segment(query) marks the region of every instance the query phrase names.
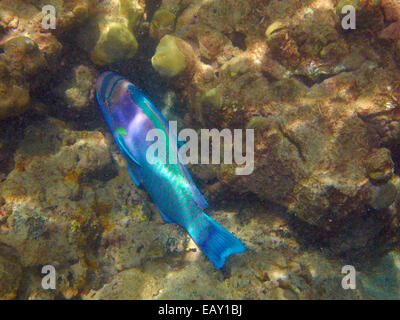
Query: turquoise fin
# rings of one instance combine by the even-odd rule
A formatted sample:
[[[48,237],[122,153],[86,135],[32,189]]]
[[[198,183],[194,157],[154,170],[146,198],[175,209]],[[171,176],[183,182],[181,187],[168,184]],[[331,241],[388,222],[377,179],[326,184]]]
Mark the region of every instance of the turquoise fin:
[[[225,264],[226,258],[232,254],[245,252],[247,250],[241,241],[198,208],[200,215],[203,215],[202,223],[196,228],[192,228],[186,229],[192,238],[215,266],[220,269]],[[198,238],[201,233],[205,234],[202,238]]]
[[[140,186],[140,182],[139,180],[132,171],[133,171],[130,165],[128,163],[127,168],[129,173],[136,186],[140,187],[138,186]]]
[[[126,147],[123,140],[122,140],[120,135],[118,135],[116,139],[118,144],[120,147],[125,157],[127,164],[127,168],[130,175],[136,186],[140,186],[141,176],[142,176],[140,170],[141,166],[140,164],[129,151]]]
[[[116,136],[118,137],[116,139],[121,149],[126,157],[128,158],[134,163],[140,167],[142,167],[141,166],[137,159],[136,160],[126,147],[123,140],[122,140],[120,136]]]

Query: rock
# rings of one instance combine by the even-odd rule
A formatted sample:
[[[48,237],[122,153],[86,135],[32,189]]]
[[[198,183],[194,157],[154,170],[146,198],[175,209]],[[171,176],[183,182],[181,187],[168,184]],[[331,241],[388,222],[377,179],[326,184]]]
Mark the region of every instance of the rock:
[[[12,254],[12,250],[1,245],[0,250],[0,271],[1,275],[0,280],[0,299],[3,300],[12,299],[17,296],[17,292],[19,288],[22,276],[22,270],[21,266],[18,261],[17,257]]]
[[[84,23],[91,17],[95,14],[96,10],[97,2],[90,0],[85,0],[77,1],[79,0],[65,1],[54,0],[44,1],[40,0],[39,9],[47,5],[51,5],[55,7],[57,14],[57,20],[56,29],[57,33],[61,33],[68,32],[74,29],[75,27]],[[42,21],[44,14],[40,13],[39,16],[39,21]]]
[[[242,75],[250,71],[252,61],[246,56],[242,55],[233,58],[227,63],[222,66],[221,70],[228,73],[228,75],[232,78]]]
[[[100,133],[73,132],[66,130],[62,121],[49,120],[36,127],[27,127],[26,138],[21,144],[17,151],[15,168],[2,184],[1,193],[6,203],[4,207],[7,213],[7,230],[0,233],[0,242],[13,246],[20,256],[22,265],[29,266],[44,264],[50,260],[68,265],[67,261],[73,261],[84,255],[81,247],[91,232],[84,234],[79,231],[83,224],[94,232],[95,226],[89,227],[91,218],[94,214],[92,206],[94,201],[90,189],[81,186],[80,183],[94,179],[110,179],[107,175],[113,175],[112,161],[104,136]],[[78,203],[83,199],[87,204]],[[26,201],[25,196],[31,200]]]
[[[104,27],[104,31],[102,32],[98,41],[91,54],[91,58],[96,64],[101,65],[109,64],[129,59],[134,56],[138,48],[138,44],[134,36],[126,26],[112,22]]]
[[[367,246],[368,241],[378,236],[390,216],[387,210],[395,200],[396,187],[388,181],[396,180],[391,152],[397,144],[397,122],[373,101],[381,99],[384,106],[390,100],[379,98],[385,90],[383,83],[396,83],[394,62],[389,58],[390,72],[378,70],[379,60],[387,54],[382,51],[374,52],[362,40],[350,43],[342,30],[337,28],[340,21],[335,13],[346,4],[356,4],[357,15],[362,12],[367,18],[358,17],[363,28],[369,28],[377,34],[382,27],[382,15],[376,3],[341,1],[335,6],[333,1],[315,3],[313,8],[306,6],[298,8],[292,3],[271,2],[259,7],[256,14],[249,15],[245,8],[235,17],[228,18],[219,4],[191,3],[177,19],[177,27],[174,35],[190,43],[197,60],[197,66],[192,77],[185,84],[182,94],[189,109],[188,126],[201,122],[200,126],[207,128],[256,128],[255,170],[249,177],[239,177],[234,174],[234,166],[222,166],[215,168],[219,182],[232,188],[239,194],[249,192],[287,208],[295,216],[323,233],[328,228],[332,233],[326,233],[327,243],[340,253]],[[350,229],[341,233],[340,226],[345,223],[349,225],[361,223],[372,230],[366,233],[356,232],[352,238]],[[373,219],[364,222],[359,216],[368,215],[371,206],[380,212],[383,220],[379,223]],[[373,121],[375,113],[386,120],[378,125]],[[178,81],[173,81],[174,86],[182,88]],[[387,197],[378,196],[387,190]],[[340,246],[340,238],[346,245]],[[261,33],[265,40],[259,41]],[[222,40],[226,34],[228,41]]]
[[[353,7],[356,11],[356,17],[357,25],[361,28],[368,28],[378,30],[382,29],[384,24],[383,21],[383,17],[380,4],[381,1],[354,0],[340,0],[336,7],[336,14],[341,17],[343,17],[342,11],[343,7],[349,5]],[[344,13],[347,14],[347,12]]]
[[[370,204],[374,209],[379,210],[385,209],[389,207],[398,197],[399,191],[399,178],[400,177],[396,176],[390,180],[386,183],[382,185],[376,186],[371,187],[372,196]]]
[[[75,68],[74,73],[74,77],[71,83],[65,83],[64,86],[68,88],[65,90],[64,95],[65,101],[69,107],[79,110],[86,108],[89,104],[90,100],[90,97],[92,93],[93,79],[92,71],[87,67],[82,65]]]
[[[397,287],[384,284],[385,293],[376,285],[388,279],[394,283],[396,275],[394,248],[399,244],[399,147],[400,142],[399,5],[397,0],[367,1],[266,1],[254,0],[194,1],[164,0],[159,2],[135,0],[79,1],[48,0],[42,1],[2,0],[0,4],[0,115],[2,131],[0,135],[0,246],[9,249],[0,251],[0,297],[24,299],[117,299],[350,299],[398,296]],[[229,257],[223,270],[216,270],[183,229],[163,221],[146,192],[135,186],[103,120],[97,113],[81,112],[72,121],[56,108],[63,104],[84,111],[91,102],[93,77],[106,65],[154,95],[154,102],[165,102],[164,114],[173,119],[179,118],[179,127],[230,129],[255,129],[254,170],[248,177],[235,175],[238,163],[189,168],[197,185],[210,203],[209,215],[244,242],[247,252]],[[353,262],[361,277],[356,290],[342,290],[340,271],[342,266]],[[41,288],[40,268],[50,262],[57,270],[57,289],[49,293]],[[346,3],[356,6],[357,30],[345,31],[340,27],[341,10]],[[45,4],[55,5],[57,13],[56,30],[45,30],[41,23],[44,16],[40,9]],[[391,262],[374,260],[389,252]],[[27,111],[25,117],[8,118]]]
[[[114,63],[121,62],[131,59],[136,54],[139,45],[134,34],[138,28],[144,12],[143,8],[139,5],[138,1],[130,1],[118,0],[114,3],[104,2],[99,5],[103,12],[98,14],[95,19],[92,20],[89,25],[84,28],[80,36],[80,45],[90,53],[91,59],[96,64],[101,66]]]
[[[347,6],[351,6],[357,10],[360,10],[361,4],[360,5],[360,0],[340,0],[337,5],[336,8],[336,13],[341,16],[343,7]]]
[[[120,8],[119,11],[119,17],[117,18],[121,18],[121,16],[127,20],[127,26],[129,30],[133,31],[137,30],[139,26],[144,14],[144,10],[143,5],[140,1],[135,0],[131,1],[122,0],[118,0]]]
[[[99,290],[90,292],[82,298],[89,300],[127,300],[148,299],[152,299],[153,295],[156,291],[154,288],[154,280],[151,276],[136,269],[130,269],[121,272],[109,283]]]
[[[47,64],[40,50],[38,45],[31,39],[27,37],[23,36],[18,36],[7,41],[4,45],[4,53],[10,65],[8,67],[12,75],[21,77],[25,77],[30,76],[38,72],[43,70],[43,67]]]
[[[266,36],[268,42],[271,42],[273,39],[274,34],[276,34],[279,32],[288,28],[288,24],[283,21],[276,20],[278,21],[275,21],[271,24],[268,27],[265,32],[265,36]]]
[[[0,81],[0,88],[2,89],[0,92],[0,119],[3,119],[21,114],[27,110],[29,106],[30,98],[29,91],[24,88],[17,85],[4,82]]]
[[[206,92],[202,98],[202,104],[206,107],[208,107],[219,110],[217,109],[221,108],[223,102],[223,98],[219,89],[217,88],[213,88]]]
[[[185,72],[189,71],[193,68],[194,64],[193,58],[194,60],[193,52],[189,44],[188,44],[183,40],[173,36],[167,35],[161,39],[159,44],[157,47],[155,54],[151,59],[153,67],[161,76],[169,78],[178,76]]]
[[[360,275],[359,279],[359,283],[361,287],[360,291],[361,291],[365,299],[382,300],[398,300],[400,297],[399,277],[400,267],[400,260],[399,253],[395,250],[390,252],[382,258],[369,269],[371,270],[363,270]]]
[[[161,10],[156,11],[153,17],[150,27],[150,36],[158,40],[160,39],[167,34],[172,33],[174,28],[176,16],[170,11],[161,9]]]
[[[39,269],[36,271],[29,269],[25,272],[23,280],[23,288],[19,291],[23,292],[22,295],[18,296],[18,299],[29,300],[55,300],[57,295],[60,294],[56,285],[56,290],[47,290],[43,288],[42,284],[43,274],[41,274],[41,268],[37,268]]]
[[[221,33],[206,29],[203,33],[202,30],[198,33],[197,37],[199,45],[199,50],[202,58],[208,60],[212,60],[219,56],[223,51],[225,46],[227,46],[231,43],[229,39]]]
[[[51,34],[51,30],[43,29],[41,24],[44,14],[36,6],[29,2],[21,1],[13,1],[8,0],[0,2],[0,24],[2,27],[2,38],[0,44],[2,51],[0,58],[0,118],[2,119],[19,115],[29,109],[30,95],[30,91],[42,86],[46,88],[48,84],[47,82],[50,76],[55,73],[59,66],[57,59],[61,52],[62,45],[57,39],[55,35]],[[53,4],[59,9],[58,14],[59,22],[79,5],[74,1],[69,1],[67,6],[63,6],[63,1],[55,1]],[[61,34],[64,29],[61,22],[57,29]],[[88,4],[88,1],[83,1],[80,5]],[[79,23],[75,19],[74,23]]]
[[[213,217],[231,231],[238,235],[248,246],[250,251],[240,256],[232,256],[228,261],[224,273],[215,272],[210,262],[206,259],[192,242],[187,244],[186,250],[175,252],[179,257],[166,253],[163,258],[144,261],[141,267],[130,268],[120,271],[115,275],[99,289],[94,289],[81,295],[85,299],[220,299],[224,298],[235,299],[245,298],[250,299],[309,299],[314,297],[332,299],[341,297],[356,299],[358,291],[348,290],[343,297],[343,290],[340,284],[341,276],[336,274],[341,267],[340,262],[333,259],[328,260],[317,251],[305,253],[301,250],[287,227],[281,227],[286,224],[271,211],[266,215],[259,215],[264,209],[245,206],[240,215],[246,222],[243,228],[236,225],[235,219],[239,218],[237,212],[214,212]],[[265,237],[266,232],[269,236]]]
[[[247,125],[246,128],[251,129],[259,129],[264,130],[267,128],[268,124],[269,121],[264,117],[260,116],[253,116]]]
[[[391,155],[390,150],[385,148],[381,148],[373,151],[366,159],[366,164],[367,174],[371,181],[376,182],[385,182],[393,176],[394,172],[394,164]]]
[[[400,63],[400,40],[397,40],[395,46],[395,57],[397,62]]]

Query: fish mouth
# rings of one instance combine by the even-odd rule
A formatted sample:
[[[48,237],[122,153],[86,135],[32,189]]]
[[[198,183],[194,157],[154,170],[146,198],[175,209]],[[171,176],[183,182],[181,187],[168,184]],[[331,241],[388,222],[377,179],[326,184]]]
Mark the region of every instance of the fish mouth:
[[[106,72],[103,72],[97,77],[95,85],[96,92],[99,102],[104,103],[107,99],[107,91],[109,90],[110,84],[115,79],[121,78],[119,75],[113,72],[109,71],[104,71]]]
[[[101,85],[104,79],[107,75],[114,74],[113,72],[109,71],[102,71],[104,72],[100,73],[95,82],[95,87],[97,91],[100,91]]]

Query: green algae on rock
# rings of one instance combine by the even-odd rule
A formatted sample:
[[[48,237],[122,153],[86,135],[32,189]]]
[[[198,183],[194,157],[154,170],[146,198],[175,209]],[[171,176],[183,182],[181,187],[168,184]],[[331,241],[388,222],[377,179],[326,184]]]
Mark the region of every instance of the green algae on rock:
[[[205,107],[209,107],[219,110],[217,109],[221,108],[223,102],[223,98],[219,89],[218,88],[215,88],[211,89],[204,94],[202,98],[202,103]]]
[[[269,121],[268,120],[268,119],[262,116],[255,116],[251,118],[246,127],[248,129],[260,129],[258,130],[266,129]]]
[[[398,197],[400,191],[399,186],[399,177],[395,176],[385,184],[373,186],[370,188],[372,196],[371,195],[370,206],[376,210],[380,210],[388,208]]]
[[[0,120],[21,114],[39,104],[43,104],[44,114],[3,121],[0,136],[0,162],[7,165],[0,173],[0,298],[9,299],[113,299],[118,298],[161,299],[322,299],[397,298],[399,225],[400,93],[400,6],[397,0],[368,1],[364,0],[269,1],[255,0],[186,1],[174,0],[153,1],[131,0],[36,1],[4,0],[0,2],[0,90]],[[190,168],[206,196],[219,209],[210,211],[214,217],[245,242],[249,252],[228,261],[224,272],[217,272],[179,228],[162,221],[146,195],[132,184],[118,152],[96,117],[82,112],[72,121],[61,121],[53,101],[82,110],[92,105],[91,81],[106,66],[123,70],[131,80],[143,81],[143,90],[158,89],[143,70],[155,71],[150,78],[161,81],[158,75],[166,78],[170,100],[179,102],[179,125],[195,128],[255,129],[255,172],[249,176],[235,176],[233,165],[194,166]],[[340,270],[350,260],[363,265],[356,290],[342,290]],[[55,292],[44,291],[37,270],[48,261],[55,265],[59,277]],[[53,31],[42,29],[40,7],[45,4],[55,5],[57,12],[57,28]],[[356,8],[357,30],[347,31],[341,29],[342,7],[349,4]],[[163,112],[170,115],[172,101]],[[373,257],[386,255],[380,263]],[[368,271],[365,259],[373,265]]]
[[[80,37],[81,46],[90,52],[91,59],[96,64],[101,66],[125,61],[131,59],[136,54],[139,45],[134,34],[138,28],[144,12],[138,1],[115,0],[111,1],[106,1],[99,5],[102,9],[95,18],[90,21],[88,25],[83,28]]]
[[[92,90],[93,82],[93,76],[92,71],[87,66],[81,65],[76,67],[73,71],[74,75],[72,81],[66,81],[61,85],[60,90],[66,104],[70,107],[79,110],[83,110],[88,106],[90,102],[90,98]]]
[[[162,38],[165,35],[173,32],[176,17],[173,13],[167,10],[159,10],[157,11],[156,11],[153,17],[152,21],[150,25],[150,36],[158,40]]]
[[[22,87],[15,84],[0,81],[0,120],[13,116],[19,115],[27,110],[29,106],[30,98],[29,91]]]
[[[371,270],[363,270],[360,274],[359,283],[361,287],[360,290],[364,298],[364,299],[387,300],[400,300],[400,288],[399,284],[400,270],[400,257],[397,250],[393,250],[377,261],[373,261]]]
[[[318,0],[312,8],[305,5],[299,10],[293,2],[280,3],[274,2],[261,6],[258,11],[263,13],[267,19],[260,18],[264,23],[248,25],[242,23],[244,18],[253,19],[245,9],[237,20],[238,24],[232,27],[232,18],[225,19],[224,3],[203,4],[200,0],[185,9],[177,19],[176,35],[190,44],[196,57],[196,68],[183,89],[192,122],[200,121],[203,126],[238,128],[248,126],[254,114],[263,117],[268,116],[268,126],[260,125],[265,130],[258,130],[259,140],[255,152],[255,173],[250,177],[237,178],[229,168],[215,168],[219,180],[240,192],[247,190],[262,198],[282,205],[302,220],[323,230],[342,223],[343,219],[358,221],[357,209],[361,213],[369,212],[374,188],[373,169],[366,161],[376,146],[376,135],[357,114],[378,112],[376,106],[369,103],[375,98],[365,94],[359,101],[360,87],[354,84],[380,83],[396,81],[391,75],[380,71],[372,75],[370,70],[376,63],[377,56],[366,48],[362,40],[350,44],[343,31],[337,28],[339,22],[334,1],[323,2]],[[375,229],[364,236],[374,238],[379,232],[380,228],[390,217],[386,204],[393,201],[393,197],[383,204],[375,205],[385,218]],[[220,40],[211,46],[209,55],[206,36],[219,33],[228,34],[229,42]],[[338,251],[351,249],[365,243],[365,238],[360,236],[360,244],[354,237],[346,248],[337,246]],[[341,236],[339,232],[330,236],[337,239],[330,242],[334,248]],[[289,8],[287,13],[277,10],[281,5]],[[180,81],[172,79],[172,84],[181,89]],[[241,33],[245,45],[239,41],[237,32]],[[184,75],[186,70],[181,65],[179,76]],[[218,96],[216,89],[223,97],[222,107]],[[387,135],[396,131],[383,129]],[[347,137],[356,136],[357,142]],[[371,13],[376,9],[374,4]]]
[[[336,14],[341,17],[344,17],[343,11],[343,7],[347,6],[351,6],[355,9],[357,25],[358,28],[366,28],[373,29],[378,31],[382,29],[384,25],[383,16],[381,8],[381,0],[339,0],[336,6]],[[349,12],[345,12],[346,15]]]
[[[366,160],[366,164],[367,174],[370,179],[374,182],[382,183],[387,181],[393,176],[394,172],[394,164],[391,155],[390,150],[383,148],[379,148],[381,149],[374,150]]]
[[[17,292],[19,288],[22,277],[22,269],[18,261],[18,259],[9,248],[4,246],[0,246],[0,271],[1,275],[0,280],[0,300],[6,300],[13,299],[17,296]]]
[[[188,70],[193,64],[194,55],[191,47],[183,40],[174,36],[166,35],[161,39],[159,44],[154,55],[151,60],[154,68],[161,76],[169,78],[177,76]]]
[[[126,26],[112,22],[103,27],[105,31],[102,31],[99,39],[91,54],[91,58],[97,65],[103,65],[117,62],[127,60],[133,57],[137,51],[138,45],[135,37]]]
[[[19,0],[6,0],[0,2],[0,24],[3,28],[2,32],[1,48],[5,51],[1,55],[1,64],[5,61],[5,68],[0,67],[1,96],[0,119],[17,116],[30,108],[30,90],[41,86],[46,87],[45,79],[55,73],[59,65],[58,59],[61,53],[62,45],[51,31],[42,28],[43,13],[39,10],[40,5],[49,4],[48,2],[33,3]],[[82,23],[90,16],[94,1],[90,0],[86,1],[54,1],[50,3],[58,9],[58,17],[57,34],[62,34],[73,24],[78,25]],[[39,76],[46,72],[46,77]],[[87,13],[82,14],[83,10]]]
[[[159,259],[145,262],[143,266],[125,269],[114,276],[99,289],[83,294],[84,299],[204,299],[275,299],[279,297],[285,299],[309,299],[314,297],[333,298],[343,297],[343,290],[340,285],[340,278],[335,270],[340,269],[340,262],[332,259],[328,259],[318,252],[304,252],[286,227],[280,227],[286,222],[274,214],[273,210],[266,214],[258,214],[265,210],[261,207],[251,208],[246,206],[242,208],[247,223],[244,227],[235,226],[234,218],[239,216],[237,211],[216,211],[214,216],[231,230],[240,234],[240,238],[255,238],[259,239],[258,243],[248,243],[253,253],[247,253],[240,259],[235,259],[227,264],[231,275],[227,277],[218,272],[214,272],[210,264],[198,254],[192,241],[187,244],[188,251],[183,250],[169,256],[169,261]],[[345,294],[346,298],[356,298],[357,293],[349,289]]]

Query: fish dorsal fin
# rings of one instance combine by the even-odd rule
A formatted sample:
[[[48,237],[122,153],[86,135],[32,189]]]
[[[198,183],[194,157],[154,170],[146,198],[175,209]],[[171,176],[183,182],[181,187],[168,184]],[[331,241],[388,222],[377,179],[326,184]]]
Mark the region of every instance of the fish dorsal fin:
[[[188,185],[189,189],[194,201],[202,208],[207,208],[208,204],[207,202],[193,181],[190,174],[185,165],[182,157],[179,151],[177,143],[178,143],[178,140],[173,133],[168,124],[168,123],[162,114],[154,107],[150,101],[143,97],[143,102],[149,109],[153,116],[153,119],[158,119],[161,123],[165,132],[167,133],[169,142],[173,147],[174,151],[177,155],[179,170],[181,175],[186,181]]]

